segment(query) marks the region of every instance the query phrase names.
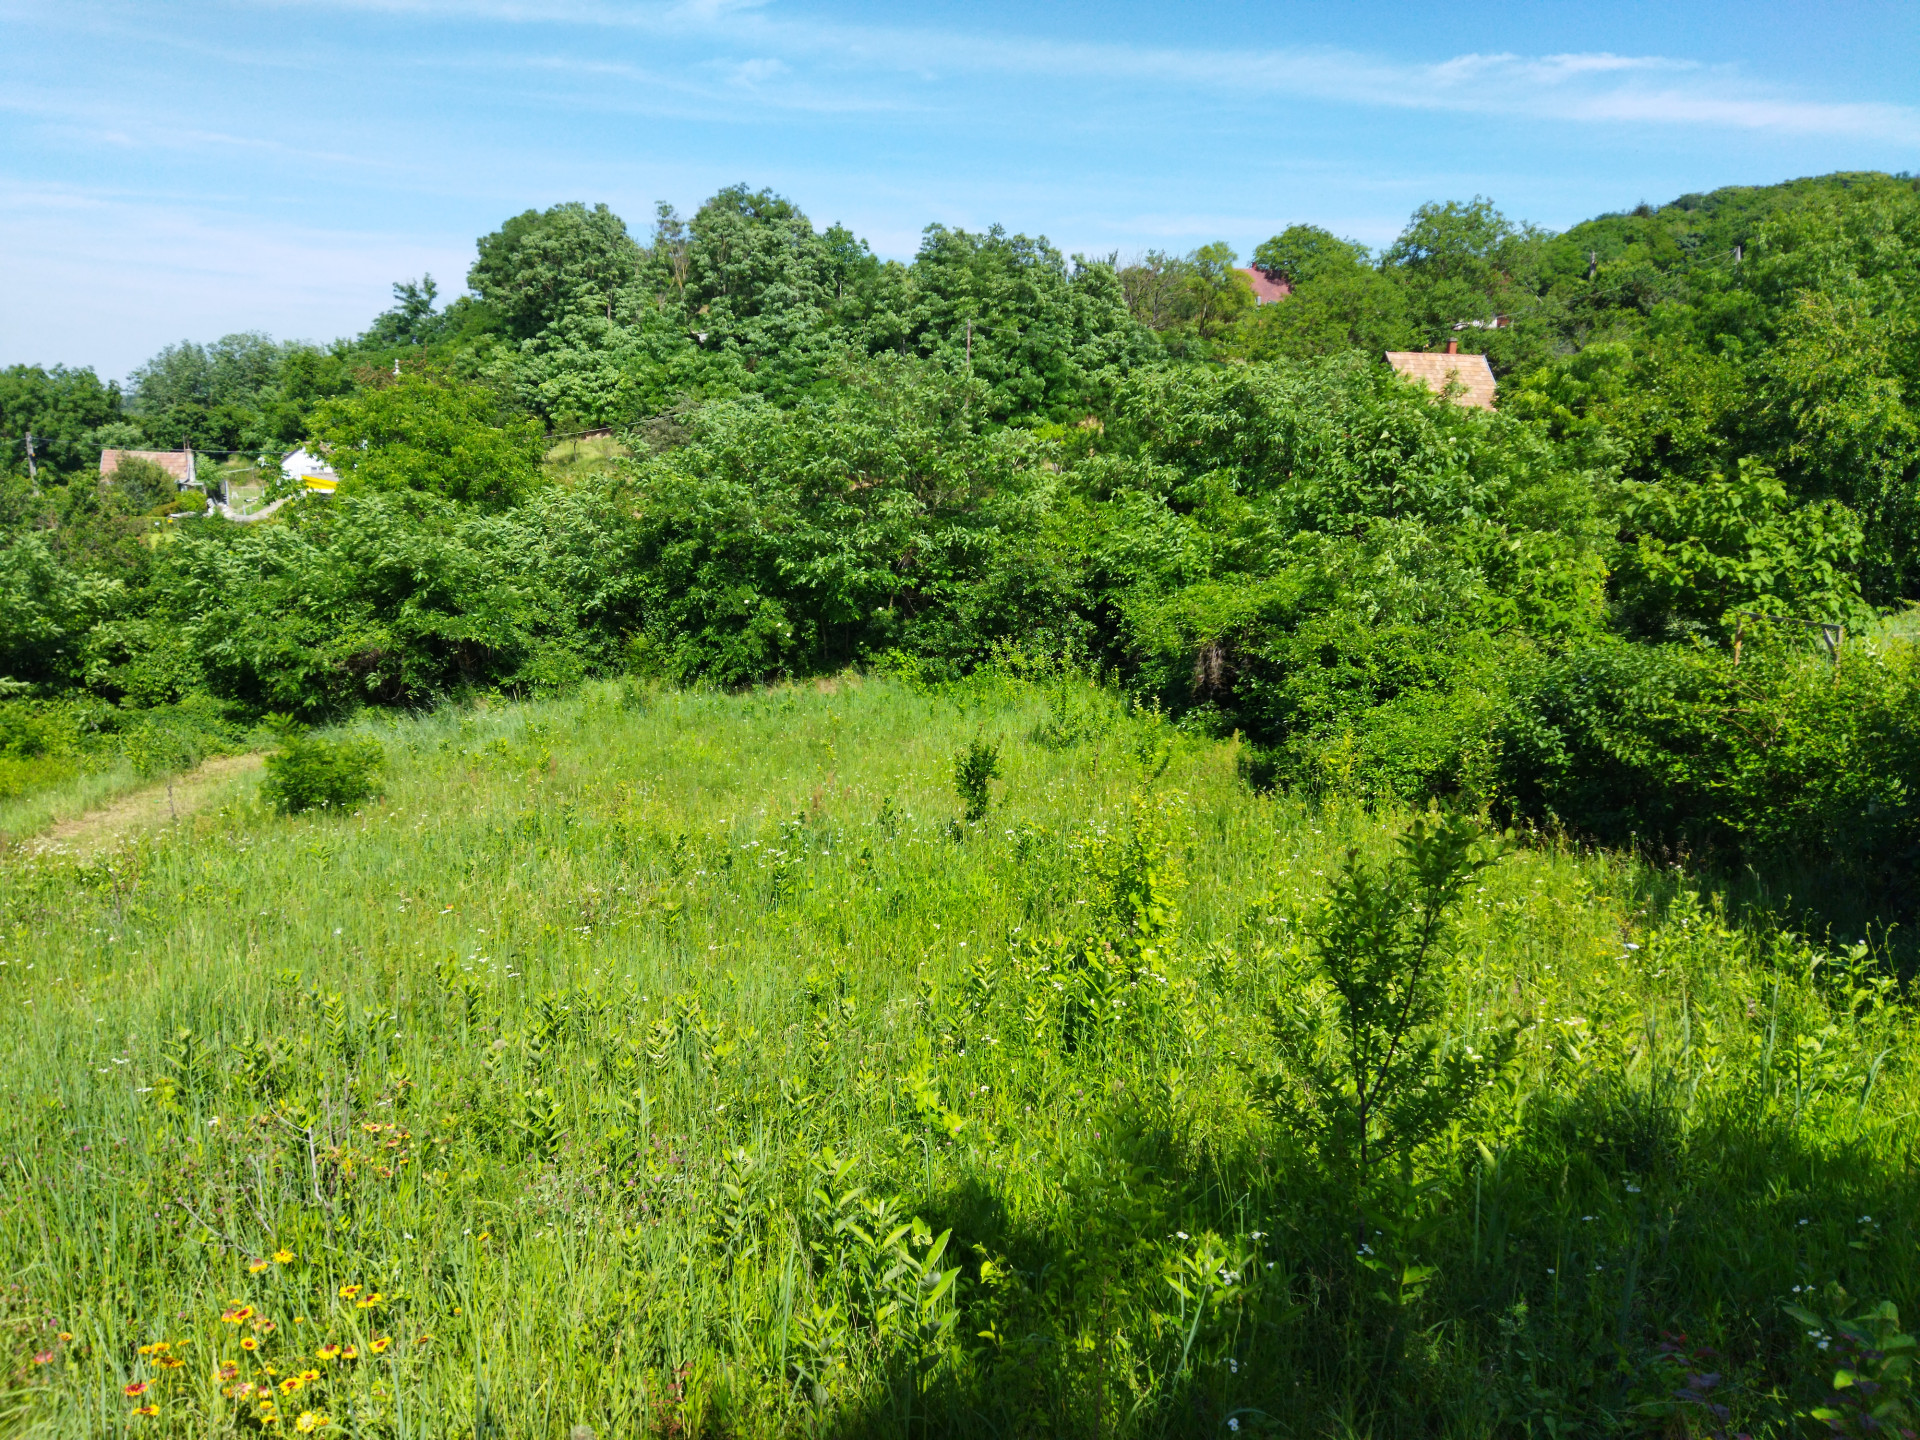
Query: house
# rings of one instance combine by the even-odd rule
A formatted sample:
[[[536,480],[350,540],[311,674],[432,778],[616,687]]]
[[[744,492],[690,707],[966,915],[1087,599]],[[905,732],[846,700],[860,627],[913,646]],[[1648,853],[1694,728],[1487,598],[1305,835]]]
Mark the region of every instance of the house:
[[[303,482],[306,491],[330,495],[336,490],[339,480],[337,473],[321,459],[302,447],[284,458],[281,468],[286,479]]]
[[[164,451],[120,449],[103,449],[100,461],[100,474],[103,479],[110,479],[123,460],[142,460],[154,463],[171,475],[179,487],[197,484],[194,452],[187,449]]]
[[[1258,267],[1243,267],[1237,272],[1246,277],[1252,289],[1257,306],[1276,302],[1285,298],[1292,292],[1288,280],[1271,275]]]
[[[1397,373],[1420,382],[1435,393],[1444,392],[1450,383],[1457,382],[1465,391],[1453,397],[1459,405],[1490,410],[1495,408],[1496,383],[1485,355],[1458,353],[1458,341],[1448,340],[1444,352],[1385,352],[1385,358]]]

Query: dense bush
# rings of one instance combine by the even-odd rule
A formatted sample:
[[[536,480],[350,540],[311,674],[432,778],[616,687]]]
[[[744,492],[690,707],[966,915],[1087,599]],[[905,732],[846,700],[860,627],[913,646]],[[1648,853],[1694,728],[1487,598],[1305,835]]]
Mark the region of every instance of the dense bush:
[[[372,737],[332,739],[311,735],[297,735],[288,737],[280,750],[266,758],[267,775],[261,786],[262,797],[281,813],[292,814],[317,809],[346,810],[376,795],[385,758],[383,746]]]
[[[1609,641],[1584,646],[1538,669],[1500,723],[1502,792],[1520,815],[1557,822],[1610,844],[1644,843],[1686,849],[1731,862],[1805,863],[1846,869],[1906,892],[1920,860],[1920,684],[1914,649],[1903,644],[1845,650],[1838,662],[1764,633],[1746,646],[1738,664],[1728,652],[1697,646],[1648,646]]]

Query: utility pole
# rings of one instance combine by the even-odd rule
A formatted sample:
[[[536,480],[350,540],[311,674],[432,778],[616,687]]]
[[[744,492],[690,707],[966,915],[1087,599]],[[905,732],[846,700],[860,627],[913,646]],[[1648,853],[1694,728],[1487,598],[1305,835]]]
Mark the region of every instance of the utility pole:
[[[25,441],[25,449],[30,481],[37,490],[37,468],[36,463],[35,440],[33,432],[30,427],[26,430]]]

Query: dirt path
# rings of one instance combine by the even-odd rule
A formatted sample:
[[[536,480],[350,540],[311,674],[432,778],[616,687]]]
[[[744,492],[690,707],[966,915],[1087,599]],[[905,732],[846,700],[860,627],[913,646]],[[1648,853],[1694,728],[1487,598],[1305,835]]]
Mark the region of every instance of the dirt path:
[[[258,770],[264,762],[259,753],[213,758],[167,782],[149,785],[123,795],[104,806],[56,823],[40,835],[26,842],[26,848],[41,853],[52,851],[85,855],[109,848],[130,832],[184,818],[220,797],[230,779]]]

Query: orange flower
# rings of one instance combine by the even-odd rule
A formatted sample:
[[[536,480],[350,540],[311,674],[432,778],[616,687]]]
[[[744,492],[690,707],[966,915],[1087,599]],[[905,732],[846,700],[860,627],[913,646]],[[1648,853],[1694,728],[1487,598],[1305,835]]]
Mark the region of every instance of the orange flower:
[[[145,1394],[150,1387],[150,1381],[135,1381],[126,1385],[123,1392],[130,1397],[135,1397]]]
[[[233,1380],[238,1374],[238,1365],[229,1361],[220,1363],[215,1377],[222,1382]]]
[[[252,1306],[243,1305],[235,1308],[231,1308],[222,1314],[220,1318],[223,1323],[238,1325],[252,1318],[255,1312]]]
[[[271,1333],[277,1328],[275,1323],[270,1319],[262,1317],[253,1321],[253,1328],[258,1332],[264,1334]]]

